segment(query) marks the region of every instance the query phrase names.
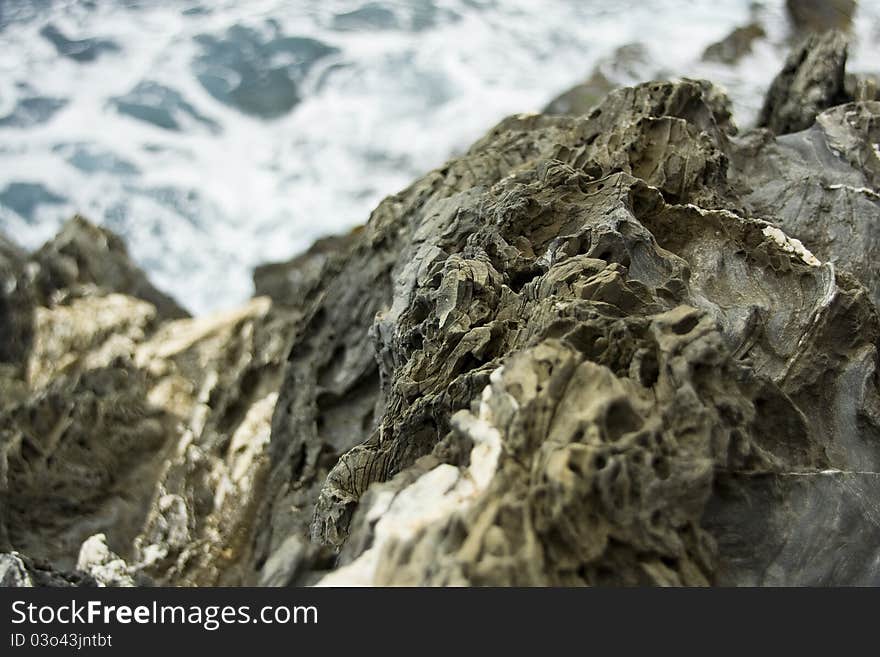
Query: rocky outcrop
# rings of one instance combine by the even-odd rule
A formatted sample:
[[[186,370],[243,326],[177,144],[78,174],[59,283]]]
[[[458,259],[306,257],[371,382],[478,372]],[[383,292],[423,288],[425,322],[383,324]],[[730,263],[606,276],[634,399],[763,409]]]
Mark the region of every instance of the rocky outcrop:
[[[857,6],[856,0],[786,0],[786,10],[795,29],[800,32],[819,32],[837,29],[841,30],[850,29]]]
[[[705,50],[702,57],[704,61],[714,61],[731,65],[736,63],[744,57],[752,52],[754,42],[766,37],[766,32],[760,23],[754,22],[735,29],[723,39],[708,46]]]
[[[810,35],[788,56],[783,69],[774,80],[766,97],[758,119],[758,125],[769,129],[776,134],[788,134],[809,128],[821,111],[849,100],[845,92],[845,66],[847,54],[847,39],[841,32],[831,31],[822,34]]]
[[[586,114],[605,98],[608,93],[622,85],[631,84],[653,76],[655,72],[650,69],[651,57],[645,47],[638,43],[630,43],[617,48],[608,56],[601,58],[596,64],[588,78],[583,82],[560,94],[544,107],[543,113],[553,115],[577,115]]]
[[[238,555],[234,546],[251,521],[251,510],[264,466],[269,424],[294,314],[273,308],[269,299],[260,296],[243,308],[210,317],[173,319],[185,314],[170,298],[156,291],[127,257],[119,238],[76,217],[50,242],[30,256],[12,251],[18,265],[9,305],[16,313],[3,315],[6,325],[30,327],[19,348],[6,359],[21,366],[3,369],[0,427],[0,536],[3,544],[69,572],[78,566],[100,583],[118,585],[121,581],[212,585],[233,574],[223,564]],[[14,296],[20,289],[29,293],[29,305]]]
[[[164,317],[145,293],[111,289],[97,275],[46,294],[33,274],[6,307],[32,309],[31,332],[18,331],[28,350],[3,381],[11,388],[0,419],[3,509],[6,580],[25,583],[29,567],[20,554],[50,561],[60,571],[80,570],[94,584],[553,585],[877,584],[880,525],[875,512],[880,469],[880,392],[877,381],[880,283],[871,265],[878,200],[877,102],[841,100],[823,76],[831,68],[843,80],[838,34],[830,33],[793,57],[767,97],[766,127],[738,133],[723,92],[705,81],[653,82],[615,90],[588,111],[572,115],[522,115],[506,118],[467,151],[381,203],[361,230],[323,241],[299,257],[254,272],[259,296],[239,310],[200,319]],[[2,274],[26,270],[35,258],[5,247]],[[2,326],[27,326],[22,313]]]

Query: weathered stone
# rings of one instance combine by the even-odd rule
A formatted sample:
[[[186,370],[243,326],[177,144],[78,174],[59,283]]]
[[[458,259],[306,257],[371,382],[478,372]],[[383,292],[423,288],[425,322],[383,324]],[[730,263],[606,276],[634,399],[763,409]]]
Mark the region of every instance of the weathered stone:
[[[787,134],[809,128],[820,112],[848,100],[845,90],[845,66],[847,55],[847,41],[845,36],[836,30],[822,34],[809,36],[788,56],[783,69],[774,80],[766,97],[758,119],[758,125],[769,129],[776,134]]]
[[[32,327],[27,348],[16,352],[22,366],[1,371],[4,394],[0,406],[0,550],[13,548],[69,571],[77,566],[103,586],[150,582],[188,584],[239,583],[242,573],[227,565],[249,550],[246,541],[265,462],[271,416],[295,314],[275,309],[264,296],[233,312],[197,319],[170,319],[183,311],[150,285],[143,273],[131,264],[119,239],[78,217],[31,257],[4,247],[5,261],[21,267],[16,276],[40,292],[31,298]]]
[[[754,42],[767,36],[766,31],[759,23],[753,22],[745,26],[734,29],[730,34],[720,41],[709,45],[705,50],[701,58],[706,61],[715,61],[731,65],[736,63],[744,57],[752,52]]]
[[[587,113],[603,100],[608,93],[622,85],[632,84],[654,76],[656,72],[650,69],[650,57],[645,47],[638,43],[622,45],[608,56],[600,59],[587,80],[564,92],[555,98],[544,108],[543,113],[554,115],[581,115]]]
[[[857,5],[856,0],[786,0],[786,8],[789,16],[795,28],[802,32],[821,32],[835,29],[845,30],[850,28]]]
[[[188,316],[187,312],[170,297],[153,286],[142,271],[131,262],[123,241],[111,231],[91,224],[79,216],[75,216],[63,226],[59,234],[34,253],[31,259],[38,265],[35,283],[46,304],[59,302],[64,294],[77,294],[79,286],[93,285],[106,291],[113,291],[141,299],[155,306],[159,316],[164,319],[174,319]],[[51,298],[60,291],[61,295]]]
[[[362,229],[320,242],[304,255],[254,272],[259,296],[240,309],[211,317],[172,319],[112,243],[96,256],[117,263],[112,270],[91,264],[92,250],[46,247],[37,258],[3,245],[1,327],[17,336],[0,376],[0,578],[8,584],[76,583],[75,566],[87,584],[238,585],[536,585],[877,584],[880,578],[876,505],[880,467],[880,391],[877,378],[880,284],[873,266],[880,174],[877,101],[842,102],[844,42],[830,32],[796,51],[768,95],[764,127],[738,135],[724,93],[706,81],[653,82],[611,92],[586,114],[509,116],[467,151],[380,204]],[[41,580],[34,559],[52,563]]]

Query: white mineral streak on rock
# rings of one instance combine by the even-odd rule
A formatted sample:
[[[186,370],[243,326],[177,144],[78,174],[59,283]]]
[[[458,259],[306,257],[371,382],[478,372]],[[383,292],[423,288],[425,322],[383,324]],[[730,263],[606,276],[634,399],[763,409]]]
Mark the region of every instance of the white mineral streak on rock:
[[[501,435],[492,422],[492,413],[488,403],[493,391],[491,384],[483,390],[479,418],[461,410],[452,420],[456,428],[469,436],[474,444],[470,454],[470,465],[464,470],[445,463],[435,467],[397,494],[387,490],[378,496],[368,512],[369,521],[376,521],[374,542],[371,547],[353,562],[324,577],[317,586],[373,586],[383,546],[390,541],[405,541],[415,536],[418,531],[434,523],[441,522],[456,512],[468,508],[486,490],[496,471],[501,450]],[[492,383],[498,386],[503,368],[498,368],[491,376]]]
[[[785,251],[798,256],[808,265],[816,267],[820,267],[823,263],[817,258],[803,245],[801,241],[787,236],[783,231],[778,228],[767,225],[762,231],[764,235],[772,240]]]

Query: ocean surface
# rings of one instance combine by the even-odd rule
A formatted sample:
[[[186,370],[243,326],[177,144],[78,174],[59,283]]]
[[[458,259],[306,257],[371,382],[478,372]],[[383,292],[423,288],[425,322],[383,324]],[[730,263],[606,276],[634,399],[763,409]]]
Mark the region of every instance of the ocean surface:
[[[749,0],[393,0],[102,1],[0,0],[0,229],[24,247],[36,248],[76,211],[120,233],[155,283],[197,313],[234,306],[252,294],[251,271],[256,264],[286,259],[307,248],[314,239],[363,223],[380,200],[465,148],[505,115],[539,110],[556,95],[588,77],[597,63],[621,84],[669,76],[705,77],[721,84],[733,98],[739,126],[753,121],[766,87],[781,65],[789,35],[782,0],[754,3]],[[747,22],[756,11],[769,36],[735,67],[700,62],[704,48]],[[849,70],[874,70],[880,33],[880,0],[861,0]],[[616,49],[635,42],[643,46],[638,57],[614,59]]]

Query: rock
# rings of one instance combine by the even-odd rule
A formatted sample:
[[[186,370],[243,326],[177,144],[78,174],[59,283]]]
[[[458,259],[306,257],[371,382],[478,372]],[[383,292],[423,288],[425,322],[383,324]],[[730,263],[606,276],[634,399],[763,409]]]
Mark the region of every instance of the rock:
[[[81,573],[70,573],[57,571],[47,564],[37,562],[18,552],[0,553],[0,587],[62,587],[79,586],[86,587],[95,586],[96,582],[91,578]]]
[[[619,86],[612,82],[599,71],[594,71],[590,78],[585,82],[574,87],[556,97],[542,110],[544,114],[557,115],[580,115],[588,112],[596,105],[612,90]]]
[[[360,229],[356,229],[349,234],[341,236],[331,236],[319,239],[304,253],[282,263],[271,263],[258,266],[254,271],[253,276],[256,296],[269,296],[276,305],[300,307],[310,300],[325,279],[335,273],[332,268],[338,265],[342,258],[338,256],[347,250],[357,239]]]
[[[590,77],[584,82],[559,95],[543,109],[543,113],[554,115],[578,115],[587,113],[605,97],[612,90],[624,84],[632,84],[652,76],[648,72],[650,57],[645,47],[638,43],[622,45],[608,56],[599,59]]]
[[[131,587],[136,586],[133,569],[107,547],[105,534],[96,534],[85,541],[81,546],[76,567],[77,571],[86,573],[95,579],[98,586]]]
[[[794,140],[759,131],[738,138],[722,94],[703,82],[645,84],[613,92],[588,115],[573,117],[520,116],[503,122],[465,154],[379,206],[341,268],[314,295],[309,319],[295,339],[273,424],[269,503],[258,524],[257,565],[279,561],[295,535],[339,550],[338,568],[324,576],[322,584],[461,584],[480,585],[749,583],[775,558],[779,565],[771,582],[859,583],[877,576],[871,541],[832,554],[820,544],[828,537],[800,511],[826,498],[848,505],[841,530],[851,532],[871,489],[851,494],[809,486],[829,469],[860,483],[877,471],[875,345],[880,328],[874,304],[869,242],[848,241],[849,254],[792,238],[784,213],[759,211],[758,200],[771,198],[770,178],[789,188],[808,170],[819,179],[830,163]],[[876,188],[864,150],[873,143],[871,108],[842,106],[821,115],[816,128],[833,147],[841,175],[861,175],[866,197]],[[803,491],[770,498],[776,524],[770,533],[761,524],[770,512],[752,513],[745,481],[804,480]],[[805,577],[802,558],[775,557],[796,534],[825,556]],[[759,148],[802,154],[777,170],[753,162]],[[767,547],[745,561],[742,539],[763,532]],[[362,426],[339,424],[339,399]],[[833,228],[833,212],[821,212],[818,225]],[[803,211],[816,214],[822,202],[808,198]]]
[[[759,23],[753,22],[745,26],[734,29],[730,34],[720,41],[707,46],[701,58],[706,61],[715,61],[730,65],[735,64],[744,57],[752,52],[754,42],[766,37],[766,31]]]
[[[877,228],[880,217],[880,156],[874,146],[880,141],[880,103],[875,101],[842,105],[823,112],[809,129],[776,140],[760,132],[743,138],[732,160],[731,175],[743,191],[742,198],[753,215],[771,218],[789,234],[807,244],[818,257],[835,263],[853,273],[866,285],[875,304],[880,303],[880,282],[873,255],[880,246],[880,233]]]
[[[294,319],[293,310],[275,310],[264,296],[233,312],[197,319],[180,318],[182,311],[154,289],[129,259],[118,237],[77,217],[65,226],[57,237],[30,256],[10,248],[9,269],[32,284],[32,333],[20,368],[0,370],[4,394],[0,408],[0,549],[15,549],[67,571],[77,566],[101,585],[113,586],[148,583],[205,584],[242,581],[242,570],[233,567],[249,549],[246,540],[265,463],[271,416]]]
[[[786,0],[785,6],[789,16],[796,30],[803,32],[821,32],[831,30],[848,30],[851,26],[857,4],[856,0]]]
[[[880,100],[880,74],[874,73],[848,74],[845,77],[845,92],[847,96],[857,101],[863,101]]]
[[[175,319],[158,312],[159,301],[133,290],[123,251],[108,246],[102,258],[120,261],[117,270],[100,270],[54,246],[30,256],[4,244],[1,274],[29,294],[6,306],[32,312],[32,332],[12,354],[24,364],[0,369],[5,395],[0,410],[0,571],[13,584],[34,580],[23,554],[49,562],[53,573],[82,568],[90,583],[184,585],[602,585],[875,584],[880,581],[879,520],[873,510],[880,473],[879,282],[873,265],[880,173],[877,148],[880,105],[876,101],[839,102],[832,81],[817,77],[843,42],[831,32],[799,49],[768,94],[768,127],[738,133],[723,92],[706,81],[652,82],[611,91],[596,107],[578,115],[521,114],[504,119],[468,150],[379,204],[364,227],[254,273],[259,296],[239,309],[208,317]]]
[[[788,57],[782,71],[774,80],[766,97],[758,119],[758,125],[769,129],[777,134],[786,134],[806,129],[810,126],[821,111],[847,101],[844,76],[847,53],[847,42],[844,35],[835,30],[824,34],[808,36]]]
[[[759,586],[878,586],[880,580],[879,557],[880,524],[876,514],[876,501],[880,492],[880,472],[855,472],[826,469],[821,471],[746,475],[721,475],[716,485],[716,494],[707,509],[704,525],[718,537],[720,551],[724,556],[717,573],[717,582],[722,585]]]
[[[130,261],[125,244],[118,236],[106,229],[92,225],[80,216],[75,216],[64,225],[58,235],[33,254],[32,261],[39,267],[35,277],[35,284],[43,298],[48,302],[53,296],[57,298],[72,293],[76,294],[79,287],[92,285],[107,290],[122,293],[148,302],[153,305],[161,318],[168,319],[187,317],[188,313],[169,296],[158,290],[150,283],[144,273]]]
[[[135,558],[143,572],[160,584],[191,585],[239,584],[253,576],[246,555],[250,553],[252,525],[268,463],[270,426],[285,357],[289,347],[292,316],[273,309],[268,299],[260,296],[242,309],[218,316],[166,324],[137,356],[144,368],[165,373],[154,392],[154,399],[189,420],[172,438],[170,450],[155,483],[155,498],[134,544]]]
[[[32,322],[35,302],[34,293],[25,273],[25,265],[28,255],[0,234],[0,363],[19,368],[26,363],[33,336]]]
[[[200,124],[212,132],[217,133],[221,128],[217,122],[201,113],[177,91],[154,81],[146,80],[139,83],[125,95],[113,98],[109,101],[120,113],[167,130],[178,131],[188,123]]]
[[[305,77],[318,61],[338,51],[333,47],[315,39],[277,34],[267,39],[258,31],[237,24],[220,36],[206,34],[197,36],[196,41],[202,50],[193,63],[193,69],[200,83],[210,95],[220,102],[233,107],[246,114],[265,119],[273,119],[284,115],[300,102],[302,96],[300,85]]]

